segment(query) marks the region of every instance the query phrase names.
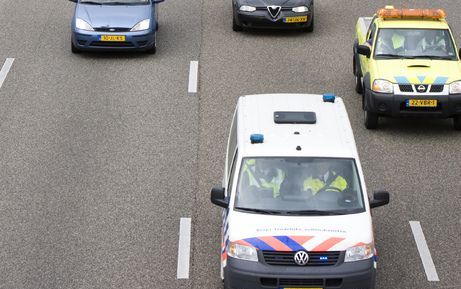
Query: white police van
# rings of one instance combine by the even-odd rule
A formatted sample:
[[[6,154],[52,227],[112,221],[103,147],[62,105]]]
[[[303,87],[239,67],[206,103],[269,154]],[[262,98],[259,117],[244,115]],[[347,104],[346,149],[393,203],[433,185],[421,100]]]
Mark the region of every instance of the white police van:
[[[222,228],[221,261],[221,275],[226,289],[291,288],[352,288],[356,289],[375,288],[376,256],[370,208],[386,205],[389,201],[389,193],[384,191],[375,192],[373,200],[369,200],[351,126],[342,99],[331,94],[319,95],[295,94],[267,94],[240,97],[234,115],[228,143],[223,187],[211,189],[211,202],[224,208]]]

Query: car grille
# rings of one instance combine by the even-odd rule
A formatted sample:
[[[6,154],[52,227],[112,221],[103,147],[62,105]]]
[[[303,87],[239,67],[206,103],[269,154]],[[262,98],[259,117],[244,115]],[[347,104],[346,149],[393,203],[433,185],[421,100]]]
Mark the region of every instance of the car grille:
[[[101,27],[97,28],[94,28],[94,31],[99,32],[128,32],[132,29],[130,28],[112,27]]]
[[[410,84],[399,84],[399,88],[401,92],[413,92],[413,86]]]
[[[134,47],[133,43],[129,42],[123,42],[99,41],[95,41],[91,43],[90,46],[97,47]]]
[[[442,92],[444,89],[444,85],[432,85],[430,91],[431,92],[435,93],[440,92]]]
[[[302,279],[286,278],[283,278],[279,279],[279,286],[291,286],[295,285],[304,286],[323,286],[323,279]]]
[[[306,266],[331,266],[335,265],[339,261],[340,253],[339,251],[332,251],[330,252],[308,252],[309,260]],[[294,262],[294,256],[296,252],[290,252],[268,251],[263,251],[263,256],[266,263],[270,265],[296,266],[300,266]]]

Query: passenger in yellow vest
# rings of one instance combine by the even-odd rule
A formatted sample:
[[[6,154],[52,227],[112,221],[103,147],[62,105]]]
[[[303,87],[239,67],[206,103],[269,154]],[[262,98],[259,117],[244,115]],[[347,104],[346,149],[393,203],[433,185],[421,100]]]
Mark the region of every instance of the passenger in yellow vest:
[[[319,174],[315,176],[311,176],[304,180],[304,191],[311,191],[312,195],[318,194],[317,193],[322,190],[329,191],[338,191],[342,192],[349,186],[345,178],[339,174],[334,170],[330,169],[328,165],[319,164]]]
[[[271,190],[274,198],[278,197],[280,194],[280,187],[285,177],[285,174],[282,169],[271,167],[271,161],[258,159],[248,159],[244,162],[243,169],[244,177],[247,178],[247,186],[253,186],[259,188]]]

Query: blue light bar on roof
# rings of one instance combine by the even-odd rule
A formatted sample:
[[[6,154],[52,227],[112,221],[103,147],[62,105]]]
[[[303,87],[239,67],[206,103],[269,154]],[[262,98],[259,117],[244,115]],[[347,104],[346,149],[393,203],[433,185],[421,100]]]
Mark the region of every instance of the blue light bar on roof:
[[[250,140],[252,144],[263,143],[264,141],[264,136],[261,134],[253,134],[250,136]]]
[[[323,101],[325,102],[329,102],[334,103],[335,101],[336,96],[335,95],[334,93],[325,93],[323,96]]]

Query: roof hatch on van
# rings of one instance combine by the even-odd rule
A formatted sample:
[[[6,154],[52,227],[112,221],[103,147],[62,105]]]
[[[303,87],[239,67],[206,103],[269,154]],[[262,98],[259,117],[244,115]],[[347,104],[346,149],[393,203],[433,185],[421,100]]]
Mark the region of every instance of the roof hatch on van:
[[[316,113],[314,112],[301,112],[289,111],[291,112],[283,111],[276,111],[278,112],[274,112],[274,122],[278,124],[315,124],[316,122]]]

